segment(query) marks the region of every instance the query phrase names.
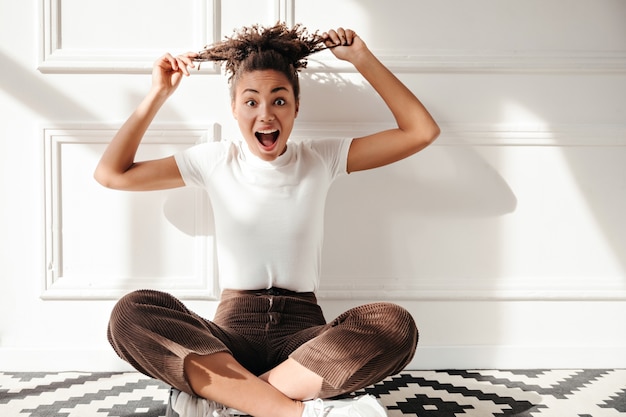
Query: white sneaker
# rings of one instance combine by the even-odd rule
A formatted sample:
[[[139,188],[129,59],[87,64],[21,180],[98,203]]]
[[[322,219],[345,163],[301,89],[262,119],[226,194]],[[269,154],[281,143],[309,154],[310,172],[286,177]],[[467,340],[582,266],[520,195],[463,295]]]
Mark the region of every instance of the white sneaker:
[[[303,417],[387,417],[386,410],[374,396],[370,395],[363,395],[352,399],[330,400],[326,400],[318,399],[304,402],[305,407],[303,413]]]
[[[166,413],[166,417],[225,417],[240,416],[244,414],[234,409],[225,406],[214,401],[210,401],[200,397],[192,396],[175,388],[171,388]]]

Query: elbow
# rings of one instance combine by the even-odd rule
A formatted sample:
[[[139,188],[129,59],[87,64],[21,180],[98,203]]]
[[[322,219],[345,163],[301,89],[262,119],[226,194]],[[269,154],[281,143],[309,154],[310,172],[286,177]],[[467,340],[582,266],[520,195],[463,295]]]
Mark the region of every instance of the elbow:
[[[425,144],[425,146],[427,146],[434,142],[439,136],[441,132],[441,130],[439,126],[435,123],[434,122],[430,129],[427,130],[423,135],[423,140]]]
[[[100,185],[107,186],[105,185],[106,181],[104,174],[103,176],[102,170],[99,165],[98,165],[94,171],[93,173],[93,177]]]
[[[103,175],[97,170],[93,173],[93,177],[97,183],[107,188],[111,188],[110,181]]]
[[[416,152],[421,150],[433,143],[439,136],[441,132],[439,126],[435,123],[434,123],[426,129],[423,128],[421,129],[413,135],[415,146],[415,150]]]
[[[98,166],[94,172],[93,177],[99,184],[106,188],[112,189],[116,189],[112,176],[107,173],[105,169],[100,166]]]

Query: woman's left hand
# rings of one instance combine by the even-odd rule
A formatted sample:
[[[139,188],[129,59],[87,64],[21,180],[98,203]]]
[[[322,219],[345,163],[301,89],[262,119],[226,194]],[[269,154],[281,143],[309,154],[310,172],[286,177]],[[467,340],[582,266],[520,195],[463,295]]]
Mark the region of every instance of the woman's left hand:
[[[335,30],[333,29],[323,34],[326,46],[330,48],[333,54],[339,59],[352,62],[359,53],[367,49],[366,45],[354,31],[350,29],[345,29],[341,27]]]

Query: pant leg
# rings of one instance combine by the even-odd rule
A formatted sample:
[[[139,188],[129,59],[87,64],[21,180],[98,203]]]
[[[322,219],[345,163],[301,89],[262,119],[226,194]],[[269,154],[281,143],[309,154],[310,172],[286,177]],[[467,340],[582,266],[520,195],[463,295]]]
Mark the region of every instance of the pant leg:
[[[324,382],[319,397],[328,398],[358,390],[399,372],[408,364],[414,355],[418,339],[418,330],[410,313],[400,306],[390,303],[373,303],[354,308],[346,312],[325,326],[321,326],[314,332],[312,328],[303,332],[306,337],[314,337],[291,353],[291,358],[324,378]]]
[[[151,290],[141,290],[127,294],[119,300],[112,312],[108,329],[108,339],[119,356],[128,362],[137,370],[147,375],[160,380],[182,391],[194,394],[184,374],[184,358],[191,353],[205,355],[221,352],[233,353],[228,346],[245,346],[240,350],[245,351],[246,341],[226,331],[210,321],[203,318],[187,309],[182,302],[169,294]]]

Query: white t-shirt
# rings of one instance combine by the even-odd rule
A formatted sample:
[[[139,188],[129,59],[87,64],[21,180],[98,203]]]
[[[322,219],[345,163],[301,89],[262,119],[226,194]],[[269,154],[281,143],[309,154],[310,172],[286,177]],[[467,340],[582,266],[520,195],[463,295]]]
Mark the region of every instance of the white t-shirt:
[[[285,153],[273,161],[264,161],[252,154],[244,141],[235,142],[223,141],[197,145],[175,155],[179,170],[186,185],[202,187],[208,192],[214,213],[220,288],[251,290],[278,287],[300,292],[317,290],[320,277],[324,214],[327,192],[334,179],[347,172],[347,155],[352,139],[324,139],[289,142]]]

